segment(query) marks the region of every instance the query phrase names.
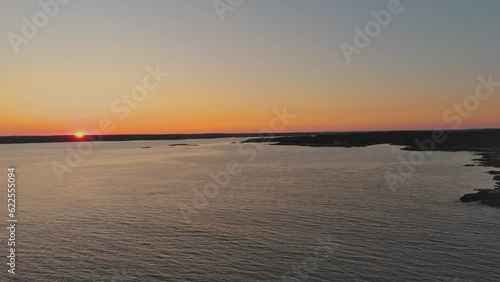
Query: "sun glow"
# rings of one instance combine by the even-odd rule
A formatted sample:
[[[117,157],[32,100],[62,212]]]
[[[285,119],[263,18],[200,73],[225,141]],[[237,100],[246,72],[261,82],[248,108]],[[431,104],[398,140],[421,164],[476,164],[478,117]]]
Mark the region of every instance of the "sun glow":
[[[79,131],[75,133],[75,137],[79,138],[83,138],[85,135],[86,134],[82,131]]]

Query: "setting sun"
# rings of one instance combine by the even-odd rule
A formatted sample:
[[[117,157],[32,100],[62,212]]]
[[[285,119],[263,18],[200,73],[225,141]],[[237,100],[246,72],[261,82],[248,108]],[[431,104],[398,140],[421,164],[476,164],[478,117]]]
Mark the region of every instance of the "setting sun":
[[[83,131],[79,131],[75,133],[75,136],[78,138],[82,138],[86,135],[85,134]]]

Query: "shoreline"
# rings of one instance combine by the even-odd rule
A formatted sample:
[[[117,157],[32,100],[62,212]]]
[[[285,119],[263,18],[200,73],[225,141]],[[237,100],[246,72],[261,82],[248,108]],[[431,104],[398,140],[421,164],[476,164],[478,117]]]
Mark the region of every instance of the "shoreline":
[[[480,166],[493,168],[489,173],[493,176],[493,180],[497,181],[493,189],[474,189],[477,193],[467,194],[459,199],[463,202],[478,202],[482,205],[486,205],[492,207],[500,207],[500,130],[496,129],[489,129],[487,130],[443,131],[440,132],[442,142],[433,142],[436,138],[436,131],[414,131],[367,133],[352,133],[317,135],[262,138],[253,138],[242,142],[244,143],[265,142],[271,145],[294,146],[323,147],[339,147],[343,148],[362,147],[385,144],[399,146],[404,146],[401,150],[412,151],[424,151],[471,152],[481,157],[472,161]],[[464,166],[473,166],[471,163]]]
[[[483,152],[476,154],[479,156],[483,156],[479,159],[473,160],[480,166],[487,167],[491,167],[494,169],[486,172],[492,176],[494,181],[496,181],[496,187],[492,189],[474,189],[479,192],[467,194],[460,198],[461,201],[466,203],[471,202],[478,202],[482,205],[486,205],[492,207],[500,207],[500,151],[491,151],[489,152]]]
[[[26,144],[49,143],[59,143],[82,142],[93,142],[97,141],[110,142],[141,141],[150,141],[173,140],[206,139],[235,138],[249,138],[257,135],[255,134],[242,134],[234,133],[236,134],[216,133],[209,133],[205,134],[141,134],[129,135],[125,134],[117,135],[87,135],[82,138],[78,138],[73,135],[41,136],[8,136],[0,137],[0,144]]]

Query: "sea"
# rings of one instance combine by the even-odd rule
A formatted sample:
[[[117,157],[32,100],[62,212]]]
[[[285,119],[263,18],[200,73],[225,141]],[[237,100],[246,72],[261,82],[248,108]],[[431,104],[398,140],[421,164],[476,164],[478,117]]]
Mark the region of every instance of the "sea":
[[[406,161],[416,156],[398,146],[380,145],[362,148],[342,148],[286,146],[242,142],[238,137],[206,140],[104,142],[91,144],[65,143],[0,145],[1,224],[0,241],[0,281],[278,281],[500,281],[500,209],[460,202],[459,197],[481,188],[493,188],[494,183],[487,167],[466,167],[476,156],[471,152],[433,152],[403,172],[398,172]],[[7,179],[9,167],[16,167],[16,248],[15,275],[8,273],[8,246]],[[396,183],[387,180],[389,175],[399,175]]]

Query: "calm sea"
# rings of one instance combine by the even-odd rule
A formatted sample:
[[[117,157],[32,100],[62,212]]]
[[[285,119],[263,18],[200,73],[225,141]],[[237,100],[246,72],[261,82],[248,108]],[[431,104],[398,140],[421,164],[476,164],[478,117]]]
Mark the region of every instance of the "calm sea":
[[[438,153],[416,169],[412,176],[391,191],[385,180],[384,171],[398,169],[400,155],[407,158],[409,153],[392,146],[376,146],[365,148],[317,148],[267,145],[256,151],[248,144],[238,151],[239,139],[102,143],[59,180],[53,169],[53,162],[66,163],[68,144],[0,145],[1,193],[2,224],[7,226],[6,186],[7,166],[17,166],[18,210],[16,277],[7,274],[7,230],[0,232],[1,266],[0,281],[343,281],[500,281],[500,209],[460,203],[459,198],[477,188],[492,188],[494,183],[484,167],[463,167],[475,157],[472,153]],[[168,146],[180,142],[199,146]]]

